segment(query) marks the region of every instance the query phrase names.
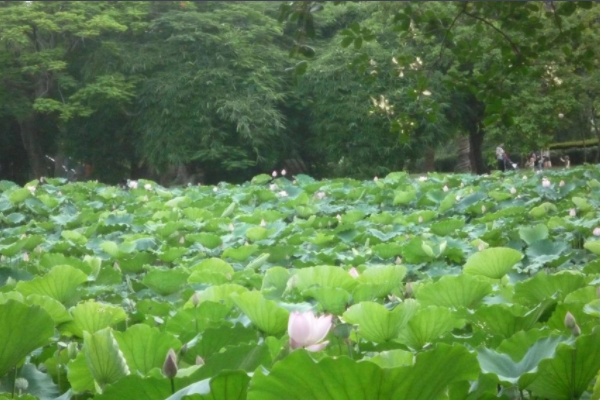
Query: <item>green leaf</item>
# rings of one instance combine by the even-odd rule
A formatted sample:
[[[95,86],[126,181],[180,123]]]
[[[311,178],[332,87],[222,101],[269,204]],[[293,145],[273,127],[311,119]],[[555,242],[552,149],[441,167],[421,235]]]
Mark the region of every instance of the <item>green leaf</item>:
[[[71,310],[73,321],[66,323],[60,327],[61,332],[69,332],[74,335],[80,337],[84,337],[84,332],[93,333],[112,326],[126,319],[127,315],[123,309],[119,307],[107,304],[102,304],[93,300],[89,300],[84,302],[80,303]]]
[[[340,288],[332,288],[312,287],[301,292],[302,296],[313,298],[319,302],[325,312],[329,312],[335,315],[341,315],[346,309],[351,300],[352,295],[346,291]]]
[[[449,309],[433,306],[420,309],[415,316],[411,318],[406,327],[402,329],[397,340],[401,343],[405,344],[413,349],[421,349],[443,335],[457,327],[457,322],[451,313]]]
[[[209,328],[204,331],[201,338],[196,345],[190,347],[185,355],[185,359],[191,363],[195,362],[195,358],[198,354],[205,360],[229,346],[234,346],[258,341],[258,336],[257,331],[251,327],[245,327],[239,324],[232,327],[227,327]]]
[[[469,257],[462,271],[467,274],[479,275],[494,279],[500,279],[510,271],[516,263],[520,261],[524,255],[516,250],[509,248],[497,247],[499,248],[490,248],[476,253]]]
[[[190,400],[241,400],[246,398],[246,392],[250,378],[247,373],[240,371],[223,371],[214,377],[192,384],[170,396],[165,400],[180,400],[184,398]]]
[[[232,295],[232,299],[241,310],[260,330],[270,335],[276,336],[282,334],[287,328],[289,313],[288,311],[280,307],[273,301],[265,299],[259,291],[253,291],[240,294],[236,293]]]
[[[48,312],[37,306],[30,306],[14,300],[10,300],[5,303],[0,305],[0,343],[2,343],[2,350],[0,350],[0,377],[2,377],[21,361],[22,359],[34,350],[46,344],[54,334],[54,323]]]
[[[68,362],[67,369],[67,377],[72,389],[76,393],[82,393],[88,391],[94,392],[95,388],[94,379],[88,367],[87,360],[84,351],[78,353],[76,358]]]
[[[244,245],[246,246],[241,246],[237,248],[230,247],[225,250],[222,254],[222,258],[231,258],[239,262],[245,261],[251,256],[258,251],[258,245]]]
[[[521,227],[519,230],[519,234],[522,240],[523,240],[529,245],[537,241],[543,240],[548,238],[549,231],[546,225],[542,224],[539,224],[532,227]]]
[[[416,294],[417,299],[423,306],[433,305],[451,308],[473,308],[479,301],[492,292],[492,287],[490,283],[481,280],[474,276],[463,274],[458,276],[445,276],[435,283],[428,283],[419,288]]]
[[[77,287],[81,284],[87,281],[87,276],[79,270],[67,265],[53,267],[45,276],[37,277],[30,281],[22,281],[17,284],[17,291],[26,296],[33,294],[44,295],[48,296],[64,304],[68,304],[72,302],[76,294]]]
[[[182,289],[183,285],[186,283],[190,274],[186,271],[180,268],[166,270],[152,269],[143,278],[142,283],[157,293],[164,296],[175,293]]]
[[[168,352],[171,348],[177,351],[181,348],[181,343],[171,334],[167,332],[161,332],[156,328],[152,328],[147,325],[141,324],[130,326],[125,332],[114,332],[114,336],[120,349],[123,353],[130,371],[146,375],[154,368],[161,368]]]
[[[558,293],[561,301],[570,293],[586,285],[585,277],[580,273],[569,271],[565,271],[561,273],[549,275],[543,272],[538,273],[534,277],[522,282],[518,282],[515,286],[515,299],[521,299],[530,304],[537,304],[549,298]]]
[[[600,329],[589,335],[582,335],[578,337],[574,345],[560,344],[557,349],[555,357],[541,361],[537,371],[527,389],[531,390],[536,396],[557,400],[579,399],[587,390],[600,368]]]
[[[355,279],[351,277],[349,273],[338,267],[322,265],[324,266],[305,268],[298,271],[295,276],[290,279],[294,280],[295,287],[301,292],[306,289],[312,286],[330,288],[334,288],[338,287],[350,292],[356,287],[358,283]]]
[[[85,355],[89,369],[96,383],[102,388],[107,385],[114,383],[126,376],[130,374],[125,359],[120,351],[117,343],[110,328],[106,328],[95,333],[84,332],[83,334]]]
[[[71,321],[72,319],[70,315],[64,306],[56,300],[47,296],[34,294],[27,296],[26,303],[30,305],[35,305],[39,306],[45,310],[53,319],[55,324],[58,325],[65,322]]]
[[[383,305],[371,302],[362,302],[349,308],[343,315],[343,319],[347,322],[354,325],[358,325],[359,329],[359,335],[367,340],[379,343],[384,343],[396,338],[401,330],[416,313],[419,306],[418,303],[412,300],[408,300],[403,303],[395,307],[392,311],[388,311]]]

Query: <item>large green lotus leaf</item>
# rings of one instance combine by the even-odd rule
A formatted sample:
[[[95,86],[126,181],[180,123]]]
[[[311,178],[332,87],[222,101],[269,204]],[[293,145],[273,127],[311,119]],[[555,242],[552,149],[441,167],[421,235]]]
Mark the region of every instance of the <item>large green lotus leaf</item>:
[[[134,244],[136,250],[139,251],[145,251],[149,250],[154,249],[157,245],[156,239],[153,237],[149,237],[143,236],[145,237],[138,237],[135,239],[131,240],[127,240],[128,243],[130,243]]]
[[[449,218],[433,223],[430,227],[430,231],[439,236],[446,236],[451,234],[457,230],[463,228],[465,224],[465,220],[456,218]]]
[[[197,307],[180,309],[175,315],[167,320],[165,330],[174,334],[183,342],[191,340],[199,333],[210,327],[216,327],[222,325],[224,320],[228,315],[232,306],[225,305],[217,302],[209,301],[204,301]]]
[[[208,271],[223,274],[223,275],[232,274],[235,272],[233,268],[230,264],[226,262],[221,259],[213,257],[202,261],[198,264],[190,268],[192,272],[204,271]]]
[[[144,378],[135,374],[131,374],[121,379],[117,382],[106,387],[102,394],[93,396],[95,400],[116,400],[133,399],[156,400],[163,400],[172,394],[170,380],[165,378],[151,377]],[[174,387],[178,388],[182,386],[177,382]],[[175,378],[176,382],[179,380]]]
[[[190,363],[194,363],[197,355],[201,356],[205,360],[209,358],[213,355],[220,352],[224,348],[228,346],[236,346],[242,344],[246,344],[258,341],[258,332],[251,327],[245,327],[239,324],[232,327],[224,327],[208,328],[203,332],[201,337],[196,344],[188,349],[184,356],[185,360]]]
[[[411,202],[417,198],[417,192],[414,190],[411,190],[407,191],[398,191],[396,192],[393,200],[393,204],[394,206],[399,205],[407,205]]]
[[[13,300],[18,302],[23,303],[25,302],[25,298],[18,292],[12,291],[4,293],[0,292],[0,304],[3,304],[9,301],[9,300]]]
[[[564,322],[567,312],[570,312],[574,317],[582,332],[587,333],[591,332],[591,330],[597,326],[598,319],[590,311],[589,305],[582,303],[565,303],[557,305],[552,314],[546,324],[548,328],[569,333],[571,330],[566,328]]]
[[[182,347],[180,341],[171,334],[167,332],[161,332],[157,329],[144,324],[138,324],[130,327],[124,332],[114,332],[114,336],[118,344],[120,349],[123,353],[130,371],[146,375],[154,368],[158,368],[162,367],[167,354],[171,348],[177,351]]]
[[[497,352],[507,354],[514,360],[520,360],[524,358],[529,350],[535,343],[544,338],[547,338],[557,333],[543,327],[538,329],[533,329],[525,331],[519,331],[509,338],[502,341],[495,350]]]
[[[266,228],[260,227],[251,227],[253,228],[249,228],[246,232],[246,236],[250,241],[254,242],[262,240],[267,238],[269,234],[269,232]]]
[[[73,231],[65,230],[61,232],[61,236],[65,239],[79,246],[83,246],[87,243],[88,239],[82,234],[76,231]]]
[[[349,273],[341,268],[332,266],[323,265],[314,267],[299,269],[291,279],[293,280],[295,286],[300,292],[312,286],[332,288],[338,287],[350,292],[354,289],[358,283]]]
[[[261,293],[262,291],[264,297],[272,300],[281,298],[286,288],[291,275],[288,269],[281,267],[274,267],[269,269],[268,269],[264,275],[261,288]]]
[[[70,303],[75,298],[77,287],[81,284],[87,281],[87,275],[70,265],[54,266],[47,274],[41,277],[37,277],[30,281],[22,281],[17,284],[17,291],[26,296],[33,294],[44,295],[48,296],[64,304]]]
[[[251,256],[256,253],[259,249],[257,245],[246,245],[235,248],[230,247],[225,250],[222,254],[222,258],[231,258],[239,262],[245,261]]]
[[[449,210],[453,207],[456,202],[456,195],[452,193],[449,193],[441,202],[438,211],[442,214]]]
[[[541,218],[552,212],[556,212],[558,211],[557,207],[553,204],[548,202],[545,202],[538,206],[531,209],[529,213],[533,218]]]
[[[220,236],[210,233],[204,232],[199,233],[191,234],[186,236],[186,240],[190,242],[200,243],[204,247],[212,250],[222,245],[222,240]]]
[[[488,196],[499,202],[506,200],[512,197],[512,195],[510,192],[496,190],[488,192]]]
[[[539,272],[533,277],[525,281],[519,282],[515,285],[515,299],[523,303],[536,304],[544,300],[549,298],[558,293],[559,299],[562,300],[570,293],[582,287],[586,286],[586,281],[584,276],[580,273],[569,271],[564,272],[551,275],[548,275],[544,272]]]
[[[420,237],[414,237],[407,243],[403,245],[403,249],[402,256],[405,262],[411,264],[419,264],[425,262],[433,261],[433,257],[427,254],[423,249],[423,239]]]
[[[246,398],[247,391],[250,378],[247,373],[240,371],[224,371],[215,376],[192,384],[170,396],[165,400],[179,400],[183,399],[190,400],[241,400]]]
[[[375,356],[365,360],[376,364],[382,368],[395,368],[397,367],[413,365],[414,361],[414,354],[408,351],[397,349],[386,351],[381,352]]]
[[[417,302],[413,300],[407,300],[390,311],[380,304],[372,302],[362,302],[349,308],[343,315],[344,321],[359,327],[359,335],[367,340],[378,343],[383,343],[394,339],[398,336],[401,329],[405,327],[418,310],[419,306]]]
[[[407,271],[406,267],[399,265],[395,265],[378,266],[374,266],[367,269],[355,280],[361,284],[370,284],[378,288],[378,290],[374,297],[382,297],[388,295],[393,290],[399,287],[402,283]]]
[[[436,339],[458,327],[460,322],[452,314],[449,309],[435,306],[430,306],[426,308],[422,308],[409,320],[407,325],[402,329],[397,340],[401,343],[406,345],[414,349],[421,349]]]
[[[81,351],[77,355],[75,359],[70,361],[67,366],[67,378],[71,386],[71,389],[76,393],[82,393],[88,391],[93,392],[95,389],[94,378],[88,367],[88,365],[85,352]]]
[[[156,258],[154,254],[148,252],[140,251],[119,260],[119,265],[123,272],[132,273],[140,273],[144,271],[144,266],[153,264]]]
[[[526,250],[526,254],[530,261],[541,265],[558,266],[568,260],[571,248],[567,242],[554,242],[547,240],[540,240],[531,244]]]
[[[44,310],[37,306],[30,306],[14,300],[10,300],[5,303],[0,305],[0,343],[2,344],[0,352],[0,377],[2,377],[32,351],[46,344],[54,334],[54,323],[50,315]]]
[[[553,400],[564,400],[579,399],[589,388],[593,378],[597,375],[600,365],[600,329],[589,335],[582,335],[578,337],[574,345],[564,344],[559,344],[554,358],[541,361],[536,372],[532,377],[527,389],[532,391],[534,395]]]
[[[591,211],[592,207],[585,198],[578,197],[574,197],[573,196],[572,201],[576,206],[578,209],[584,212]]]
[[[125,358],[119,348],[110,328],[107,328],[94,333],[83,332],[84,351],[88,367],[96,383],[102,388],[106,385],[111,384],[128,375],[129,371]]]
[[[506,304],[496,304],[481,306],[476,310],[472,317],[474,326],[483,331],[489,334],[499,335],[505,338],[509,338],[516,333],[522,330],[526,331],[532,329],[538,320],[550,305],[553,301],[549,300],[530,310],[518,305],[510,306]]]
[[[114,325],[126,319],[127,315],[121,307],[96,302],[92,299],[79,304],[71,309],[72,321],[60,326],[60,331],[66,333],[68,332],[79,337],[83,337],[84,332],[93,333]]]
[[[18,377],[27,380],[28,385],[26,389],[22,391],[20,396],[13,397],[24,400],[26,399],[37,400],[55,400],[59,394],[59,387],[54,383],[49,375],[38,370],[35,365],[27,363],[18,369]],[[10,373],[0,380],[0,393],[7,393],[12,392],[15,380],[15,375]]]
[[[600,240],[589,240],[584,244],[584,248],[588,250],[597,255],[600,255]]]
[[[441,400],[451,384],[458,381],[476,379],[479,373],[479,369],[475,356],[461,346],[450,346],[441,344],[434,350],[418,354],[415,365],[382,369],[377,365],[368,361],[357,362],[345,357],[334,358],[328,357],[316,363],[305,350],[297,350],[283,360],[275,364],[270,373],[266,375],[261,371],[257,370],[252,378],[247,400],[340,400],[344,399],[361,400],[383,399],[396,400]]]
[[[558,345],[568,339],[566,337],[556,336],[540,339],[528,347],[524,356],[517,361],[515,358],[511,358],[511,354],[500,353],[484,347],[477,350],[477,356],[483,373],[492,373],[496,375],[501,382],[508,383],[514,385],[520,384],[521,388],[529,383],[529,378],[526,374],[535,373],[540,362],[545,359],[554,357]]]
[[[100,244],[100,248],[106,253],[112,257],[116,259],[121,259],[126,257],[133,252],[136,251],[136,247],[134,243],[127,243],[129,242],[121,243],[120,245],[112,241],[107,241]]]
[[[489,248],[478,252],[469,257],[462,271],[467,274],[480,275],[494,279],[500,279],[510,271],[516,263],[520,261],[523,257],[523,254],[516,250],[509,248],[500,247],[496,248]]]
[[[588,303],[599,298],[596,292],[596,288],[592,286],[586,286],[576,290],[567,295],[564,299],[564,303]],[[600,315],[597,316],[600,317]]]
[[[165,296],[178,292],[186,283],[190,274],[189,272],[181,268],[176,268],[165,270],[157,269],[152,269],[145,275],[142,281],[143,284],[158,294]]]
[[[58,325],[62,323],[67,322],[72,320],[72,318],[65,307],[58,301],[48,296],[34,294],[27,296],[26,303],[30,305],[35,305],[39,306],[45,310],[53,319],[55,324]]]
[[[324,311],[337,315],[342,314],[350,302],[352,297],[350,293],[340,288],[331,288],[313,287],[302,291],[301,296],[313,298],[321,305]]]
[[[61,265],[69,265],[84,272],[87,275],[92,273],[92,269],[90,265],[85,262],[73,257],[68,257],[62,254],[54,253],[45,253],[40,259],[39,263],[45,270],[49,270],[53,267]]]
[[[234,293],[239,293],[239,294],[249,291],[245,287],[235,284],[223,284],[225,285],[213,286],[208,288],[203,291],[198,293],[198,297],[201,302],[207,301],[216,302],[221,302],[229,308],[233,307],[233,301],[230,296]],[[191,299],[186,303],[185,307],[192,307]]]
[[[422,210],[413,213],[406,217],[406,221],[415,224],[427,223],[427,222],[431,221],[437,217],[437,213],[435,211],[429,210]],[[419,221],[422,220],[422,222]]]
[[[535,242],[546,239],[548,238],[549,232],[547,226],[543,224],[537,224],[537,225],[529,227],[526,226],[519,229],[519,237],[529,245]]]
[[[371,247],[373,253],[382,259],[387,260],[402,255],[402,246],[398,243],[390,242],[392,243],[381,243]]]
[[[167,263],[171,263],[179,259],[187,253],[189,249],[182,247],[168,247],[163,250],[156,253],[159,259]]]
[[[235,293],[231,296],[233,300],[246,316],[262,331],[270,335],[276,336],[282,334],[287,328],[289,313],[286,309],[279,307],[274,301],[265,299],[259,291],[253,291],[240,294]]]
[[[24,188],[20,188],[13,191],[9,194],[8,198],[12,204],[16,205],[21,203],[32,196],[31,191],[30,193],[29,189]]]
[[[424,306],[433,305],[451,308],[473,308],[477,305],[479,301],[492,292],[492,288],[491,284],[473,276],[463,274],[458,276],[445,276],[436,282],[423,285],[416,293],[417,300]]]

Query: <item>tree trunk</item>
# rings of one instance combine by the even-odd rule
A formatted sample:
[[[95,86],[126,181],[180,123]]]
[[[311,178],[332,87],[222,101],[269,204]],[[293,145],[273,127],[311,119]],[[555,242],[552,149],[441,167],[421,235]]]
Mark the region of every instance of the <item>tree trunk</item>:
[[[456,171],[460,173],[468,173],[472,172],[472,169],[470,155],[470,141],[468,136],[460,136],[458,139],[459,152],[458,157],[458,162],[456,167]]]
[[[470,132],[469,138],[470,144],[470,157],[472,169],[478,174],[488,173],[488,169],[486,165],[485,161],[483,157],[483,146],[484,132],[479,129]]]
[[[36,125],[36,114],[33,113],[28,116],[18,120],[21,136],[25,150],[26,150],[31,171],[34,178],[38,179],[44,176],[47,176],[49,172],[45,166],[44,152],[41,146],[39,136]]]
[[[424,170],[424,172],[434,172],[435,170],[435,148],[432,146],[428,146],[425,152],[425,157],[423,166]]]

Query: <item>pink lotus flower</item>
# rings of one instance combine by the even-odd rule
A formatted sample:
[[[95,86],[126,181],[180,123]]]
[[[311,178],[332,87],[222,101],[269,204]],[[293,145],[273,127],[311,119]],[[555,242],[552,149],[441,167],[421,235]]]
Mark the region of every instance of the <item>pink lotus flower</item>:
[[[576,215],[576,210],[574,209],[570,209],[569,214],[571,217],[575,217]]]
[[[349,270],[349,274],[354,278],[358,278],[359,277],[359,273],[357,269],[354,267],[353,267]]]
[[[600,227],[596,227],[593,231],[593,235],[596,236],[600,236]]]
[[[314,352],[319,351],[326,347],[329,341],[323,341],[329,332],[332,326],[332,315],[327,315],[319,317],[315,317],[314,313],[310,311],[302,313],[295,311],[290,314],[288,325],[288,333],[290,337],[290,347],[293,349],[304,348],[309,351]]]

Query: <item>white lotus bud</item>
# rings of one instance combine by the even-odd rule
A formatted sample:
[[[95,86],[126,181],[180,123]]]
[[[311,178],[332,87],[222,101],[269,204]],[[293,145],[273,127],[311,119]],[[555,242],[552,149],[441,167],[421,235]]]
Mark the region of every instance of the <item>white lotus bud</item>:
[[[515,193],[516,195],[517,191],[514,187],[511,187],[510,192],[510,193],[514,195]]]
[[[162,370],[165,376],[169,379],[173,379],[176,375],[178,371],[177,360],[176,352],[172,349],[170,349],[166,357],[165,361],[163,365]]]
[[[565,186],[565,184],[564,180],[561,180],[559,183],[559,187],[561,187]]]
[[[423,217],[421,216],[419,216],[418,221],[419,223],[423,223]]]
[[[277,171],[273,171],[272,173],[272,177],[274,178],[277,177],[278,173],[277,175]]]
[[[263,218],[260,223],[261,228],[262,227],[266,227],[266,222]]]
[[[560,119],[564,118],[564,114],[563,113],[559,113],[558,116]]]
[[[281,175],[284,176],[286,176],[287,173],[285,169],[282,169],[281,171]]]
[[[146,190],[150,190],[152,189],[152,185],[150,184],[145,184],[144,187]]]
[[[378,181],[378,177],[376,175],[373,180],[376,182]]]
[[[398,256],[397,255],[395,262],[395,264],[399,265],[400,264],[402,263],[402,258]]]
[[[449,189],[447,185],[446,184],[443,188],[444,193],[445,192],[449,191]]]
[[[215,186],[214,188],[213,186],[213,192],[215,192],[215,194],[218,190],[219,189]]]
[[[485,213],[486,212],[486,208],[485,205],[482,205],[481,209],[482,213]]]
[[[196,357],[195,364],[198,365],[204,365],[205,363],[204,359],[200,356],[199,355]]]
[[[576,215],[576,210],[574,209],[570,209],[569,214],[571,217],[575,217]]]
[[[576,321],[573,315],[569,312],[567,312],[565,317],[564,322],[565,327],[569,329],[573,329],[575,327],[576,323]]]

